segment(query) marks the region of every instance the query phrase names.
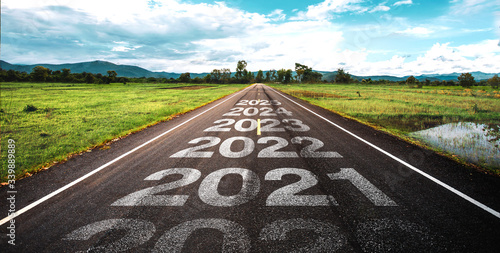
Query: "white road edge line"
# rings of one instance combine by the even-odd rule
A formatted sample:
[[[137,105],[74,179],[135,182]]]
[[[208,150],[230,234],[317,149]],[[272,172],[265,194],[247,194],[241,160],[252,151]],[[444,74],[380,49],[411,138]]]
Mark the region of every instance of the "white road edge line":
[[[329,120],[309,109],[278,92],[274,88],[270,88],[275,92],[290,101],[315,115],[336,127],[359,140],[379,151],[402,164],[414,171],[429,179],[434,182],[466,200],[475,205],[490,213],[500,219],[500,213],[485,205],[463,193],[450,186],[415,167],[409,164],[386,151],[354,134]]]
[[[0,220],[0,225],[2,225],[40,204],[75,185],[102,170],[110,165],[131,154],[154,141],[169,133],[187,123],[211,110],[222,104],[240,93],[248,89],[253,87],[254,85],[248,87],[231,95],[225,99],[214,106],[204,111],[180,124],[166,131],[152,139],[131,150],[126,153],[103,165],[85,175],[66,185],[53,192],[38,200],[19,210],[12,214]]]

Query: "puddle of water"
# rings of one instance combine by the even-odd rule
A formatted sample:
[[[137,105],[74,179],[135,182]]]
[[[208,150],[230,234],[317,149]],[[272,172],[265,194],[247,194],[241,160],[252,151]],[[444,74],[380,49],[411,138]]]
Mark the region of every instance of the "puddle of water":
[[[431,146],[445,151],[452,154],[457,155],[472,163],[479,164],[484,164],[491,167],[500,168],[500,125],[491,125],[479,124],[468,122],[461,122],[459,123],[452,123],[416,132],[410,133],[409,136],[421,140]]]

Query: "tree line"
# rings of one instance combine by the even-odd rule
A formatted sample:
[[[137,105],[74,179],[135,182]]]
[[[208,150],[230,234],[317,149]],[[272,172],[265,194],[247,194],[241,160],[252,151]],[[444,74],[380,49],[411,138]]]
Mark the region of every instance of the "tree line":
[[[473,86],[486,86],[490,85],[492,88],[497,89],[499,88],[500,78],[496,75],[489,79],[485,80],[480,80],[478,83],[475,79],[470,73],[463,73],[457,78],[457,82],[451,80],[447,81],[434,81],[432,82],[426,78],[425,82],[421,82],[413,76],[408,77],[405,83],[413,87],[422,88],[423,85],[430,86],[436,86],[440,85],[445,86],[452,86],[459,85],[465,88],[469,88]]]
[[[71,73],[71,69],[65,69],[53,71],[42,66],[37,66],[29,73],[12,70],[6,70],[0,69],[0,82],[51,82],[74,83],[102,84],[119,83],[190,83],[199,84],[203,83],[226,84],[236,83],[243,84],[255,82],[280,83],[286,84],[293,83],[316,83],[327,82],[321,73],[312,70],[312,68],[299,63],[295,63],[295,76],[291,69],[270,70],[265,72],[260,69],[256,74],[246,69],[248,63],[244,60],[239,60],[234,75],[229,68],[216,69],[202,78],[198,77],[192,78],[190,73],[183,73],[177,78],[167,78],[143,77],[139,78],[119,77],[116,71],[110,70],[104,75],[100,73],[96,74],[84,72],[82,73]],[[406,81],[372,80],[370,78],[359,80],[353,77],[343,69],[339,68],[330,82],[347,84],[352,83],[375,84],[383,84],[387,83],[406,84],[412,87],[420,88],[424,85],[431,86],[439,86],[437,85],[449,86],[460,85],[464,87],[470,87],[475,85],[482,86],[490,85],[494,88],[498,88],[500,82],[500,78],[496,75],[488,80],[475,81],[473,76],[469,73],[463,73],[459,76],[457,81],[429,81],[431,80],[420,81],[413,76],[408,77]]]
[[[271,70],[266,72],[259,70],[256,74],[246,69],[247,65],[246,61],[240,60],[237,64],[234,75],[229,68],[216,69],[202,78],[198,77],[192,78],[190,73],[183,73],[177,78],[167,78],[143,77],[137,78],[119,77],[116,71],[112,70],[107,71],[107,75],[89,73],[85,72],[81,73],[71,73],[71,70],[66,68],[54,71],[42,66],[37,66],[32,69],[31,73],[9,70],[0,69],[0,82],[52,82],[75,83],[101,84],[120,83],[207,83],[226,84],[235,83],[244,84],[254,82],[269,82],[290,83],[296,81],[293,76],[293,71],[289,69]],[[296,65],[308,70],[301,74],[303,81],[314,82],[321,82],[322,75],[317,72],[312,72],[312,69],[300,64]]]

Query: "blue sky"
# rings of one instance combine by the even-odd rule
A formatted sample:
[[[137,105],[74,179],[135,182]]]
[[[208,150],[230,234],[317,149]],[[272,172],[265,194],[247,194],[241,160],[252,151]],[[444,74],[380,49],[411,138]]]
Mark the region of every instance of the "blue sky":
[[[201,73],[223,68],[235,69],[238,60],[246,60],[251,71],[287,68],[293,69],[296,62],[307,65],[316,70],[331,71],[342,68],[355,75],[393,75],[397,76],[442,73],[480,71],[500,74],[500,2],[495,0],[389,0],[385,1],[345,0],[304,1],[292,0],[235,0],[219,1],[197,0],[130,0],[1,0],[1,58],[7,62],[19,64],[50,63],[69,63],[97,60],[107,60],[115,63],[135,65],[154,71]]]

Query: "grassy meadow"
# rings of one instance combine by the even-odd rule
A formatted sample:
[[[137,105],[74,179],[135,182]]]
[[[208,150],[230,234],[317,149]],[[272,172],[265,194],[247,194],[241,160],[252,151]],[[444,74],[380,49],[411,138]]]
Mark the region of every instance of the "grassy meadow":
[[[195,85],[163,84],[113,84],[107,85],[87,84],[33,83],[1,83],[1,105],[0,109],[1,135],[1,153],[2,167],[0,173],[0,182],[6,182],[7,176],[7,148],[9,139],[13,139],[16,145],[15,152],[16,172],[18,178],[31,174],[48,166],[55,161],[64,161],[69,154],[81,152],[160,121],[168,120],[177,114],[186,112],[241,89],[247,85]]]
[[[369,85],[353,84],[347,85],[323,84],[281,85],[277,84],[272,86],[284,92],[340,114],[357,120],[411,141],[407,136],[411,132],[422,130],[444,124],[458,122],[470,122],[494,125],[500,125],[500,91],[487,87],[474,87],[468,89],[456,86],[425,86],[421,88],[412,88],[400,85]],[[494,169],[495,173],[500,174],[500,169]]]

